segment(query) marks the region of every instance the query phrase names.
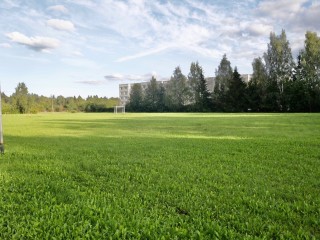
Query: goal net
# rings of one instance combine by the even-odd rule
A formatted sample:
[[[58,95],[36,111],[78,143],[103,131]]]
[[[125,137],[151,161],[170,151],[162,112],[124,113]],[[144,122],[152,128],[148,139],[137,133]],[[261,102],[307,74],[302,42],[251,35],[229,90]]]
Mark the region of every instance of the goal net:
[[[115,106],[114,108],[114,112],[115,114],[120,113],[125,113],[125,106]]]

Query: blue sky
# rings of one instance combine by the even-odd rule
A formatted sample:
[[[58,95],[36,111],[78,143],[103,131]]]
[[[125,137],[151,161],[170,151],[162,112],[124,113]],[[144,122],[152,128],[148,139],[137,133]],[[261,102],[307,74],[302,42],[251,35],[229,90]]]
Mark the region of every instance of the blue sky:
[[[261,56],[266,50],[270,32],[280,33],[285,28],[294,55],[303,48],[304,34],[308,30],[320,33],[320,1],[316,0],[193,0],[43,0],[0,0],[0,79],[2,90],[10,96],[19,82],[25,82],[30,92],[42,95],[84,96],[93,95],[112,97],[118,97],[118,85],[121,83],[149,81],[153,74],[160,80],[170,77],[175,67],[180,66],[184,74],[188,74],[191,62],[198,61],[203,68],[206,76],[213,76],[225,52],[233,67],[237,66],[240,73],[252,73],[252,59]]]

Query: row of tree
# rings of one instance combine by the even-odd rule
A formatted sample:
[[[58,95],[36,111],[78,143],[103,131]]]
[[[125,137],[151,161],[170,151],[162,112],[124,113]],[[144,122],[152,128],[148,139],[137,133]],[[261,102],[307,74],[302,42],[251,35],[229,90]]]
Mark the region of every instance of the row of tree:
[[[39,96],[35,94],[29,94],[27,86],[23,83],[19,83],[15,89],[15,92],[11,96],[7,96],[2,92],[2,113],[26,113],[49,112],[62,112],[66,111],[73,112],[104,112],[113,111],[113,106],[118,105],[118,98],[110,98],[94,96],[88,96],[85,100],[81,96],[75,97],[67,97],[59,96],[57,97],[53,96],[51,97]]]
[[[262,57],[254,59],[252,64],[253,70],[252,79],[248,83],[243,81],[236,67],[233,69],[226,55],[224,55],[215,74],[215,83],[213,92],[209,92],[202,68],[198,63],[191,63],[190,70],[188,76],[183,75],[179,66],[175,69],[171,78],[168,82],[158,82],[153,76],[146,89],[143,89],[141,84],[134,84],[131,90],[129,101],[127,105],[127,110],[132,111],[160,112],[167,111],[196,111],[200,112],[209,111],[216,111],[239,112],[245,111],[270,112],[320,112],[320,39],[315,32],[306,32],[305,39],[304,49],[300,51],[297,62],[294,61],[289,43],[287,39],[284,29],[278,37],[275,33],[271,32],[270,37],[270,42],[267,47],[267,50]]]

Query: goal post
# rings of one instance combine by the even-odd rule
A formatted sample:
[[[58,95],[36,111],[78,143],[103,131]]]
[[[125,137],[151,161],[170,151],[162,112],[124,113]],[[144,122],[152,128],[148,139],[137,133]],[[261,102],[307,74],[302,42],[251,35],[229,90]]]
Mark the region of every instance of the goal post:
[[[114,106],[114,112],[115,114],[119,113],[123,113],[124,115],[125,111],[125,106]]]

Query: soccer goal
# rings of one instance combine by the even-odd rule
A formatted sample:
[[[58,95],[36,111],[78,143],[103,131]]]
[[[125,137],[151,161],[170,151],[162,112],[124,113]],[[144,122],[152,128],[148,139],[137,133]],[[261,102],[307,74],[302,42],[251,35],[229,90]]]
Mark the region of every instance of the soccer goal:
[[[125,113],[125,106],[115,106],[114,108],[114,112],[115,114],[120,113]]]

